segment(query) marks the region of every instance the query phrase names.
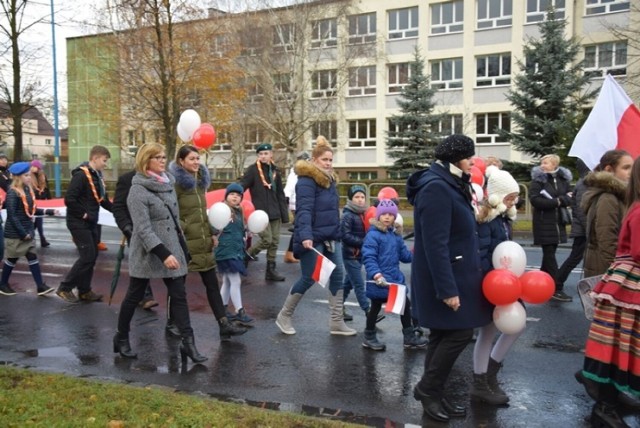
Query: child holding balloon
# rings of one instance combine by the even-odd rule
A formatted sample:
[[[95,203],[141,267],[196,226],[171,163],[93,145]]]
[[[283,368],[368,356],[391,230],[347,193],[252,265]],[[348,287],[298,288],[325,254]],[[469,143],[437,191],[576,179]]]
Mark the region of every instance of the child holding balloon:
[[[222,281],[221,292],[223,303],[226,309],[230,299],[237,312],[235,315],[227,314],[228,318],[233,320],[237,323],[247,327],[253,326],[254,319],[249,316],[243,306],[241,294],[241,276],[247,274],[244,262],[244,245],[245,228],[243,214],[243,210],[241,206],[244,191],[240,183],[233,183],[226,187],[225,196],[225,202],[231,210],[231,220],[222,231],[218,239],[218,245],[215,249],[215,256]]]
[[[516,210],[515,205],[518,199],[519,191],[519,185],[509,173],[494,166],[489,166],[486,171],[487,179],[487,197],[480,206],[477,217],[478,225],[478,234],[480,245],[481,265],[485,274],[492,270],[492,260],[493,252],[500,243],[512,239],[512,223],[516,217]],[[472,398],[494,405],[503,405],[508,403],[509,399],[505,392],[501,389],[497,380],[497,374],[502,366],[502,361],[517,339],[523,331],[511,334],[501,333],[495,344],[493,342],[498,329],[492,321],[489,325],[480,328],[474,349],[473,363],[474,367],[473,383],[470,393]],[[517,263],[524,269],[524,264],[517,260],[512,260],[510,256],[505,256],[500,259],[498,267],[509,269]]]

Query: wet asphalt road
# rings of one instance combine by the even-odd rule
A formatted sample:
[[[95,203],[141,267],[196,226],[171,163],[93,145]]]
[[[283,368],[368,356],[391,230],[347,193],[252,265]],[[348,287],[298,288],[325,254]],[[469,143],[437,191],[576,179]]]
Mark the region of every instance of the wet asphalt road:
[[[251,262],[249,276],[243,282],[243,299],[247,312],[256,319],[254,328],[244,335],[224,344],[219,341],[216,323],[208,307],[199,276],[188,276],[188,299],[198,348],[210,358],[205,364],[181,366],[177,340],[165,338],[165,286],[159,280],[153,283],[154,292],[161,305],[151,311],[139,310],[134,318],[131,336],[132,346],[139,356],[137,360],[125,360],[112,352],[111,339],[115,330],[118,308],[126,290],[128,265],[124,262],[119,285],[111,306],[104,303],[69,305],[54,295],[37,297],[25,260],[19,261],[10,281],[19,294],[12,297],[0,296],[0,362],[42,370],[143,385],[151,384],[274,409],[335,417],[345,420],[375,426],[447,426],[422,420],[422,407],[412,396],[412,388],[422,375],[424,351],[404,351],[402,344],[401,324],[397,315],[389,316],[379,324],[379,338],[387,344],[387,352],[378,353],[362,349],[361,342],[365,318],[351,296],[349,309],[356,317],[350,325],[359,330],[356,337],[334,337],[328,331],[327,291],[316,285],[304,296],[293,318],[298,335],[282,335],[273,322],[298,272],[298,266],[278,263],[278,268],[288,279],[283,283],[264,283],[265,257],[262,253],[258,262]],[[452,400],[470,406],[466,419],[452,420],[451,427],[587,427],[592,402],[572,375],[582,364],[582,350],[588,326],[577,298],[571,303],[550,303],[543,305],[527,305],[528,327],[507,358],[501,377],[511,401],[510,407],[497,408],[469,403],[468,394],[471,374],[472,345],[460,357],[450,378],[449,389]],[[45,227],[52,246],[38,251],[47,283],[55,288],[75,259],[76,253],[62,221],[47,218]],[[103,228],[103,238],[110,250],[100,254],[93,282],[95,291],[108,294],[120,236],[115,229]],[[527,248],[529,266],[539,266],[540,249]],[[580,273],[574,272],[567,283],[567,292],[575,297],[575,285]],[[626,412],[625,419],[631,426],[640,427],[640,417]],[[569,250],[559,249],[559,259],[563,260]],[[288,236],[282,238],[280,248],[285,249]]]

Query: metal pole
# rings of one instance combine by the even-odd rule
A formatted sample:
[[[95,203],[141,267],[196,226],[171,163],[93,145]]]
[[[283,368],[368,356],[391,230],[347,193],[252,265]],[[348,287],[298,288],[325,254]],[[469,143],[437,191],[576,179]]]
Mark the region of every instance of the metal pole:
[[[57,82],[57,72],[56,49],[55,24],[54,13],[54,0],[50,0],[51,8],[52,49],[53,57],[53,77],[54,125],[54,159],[55,195],[58,199],[61,195],[60,159],[60,146],[59,123],[58,105]]]

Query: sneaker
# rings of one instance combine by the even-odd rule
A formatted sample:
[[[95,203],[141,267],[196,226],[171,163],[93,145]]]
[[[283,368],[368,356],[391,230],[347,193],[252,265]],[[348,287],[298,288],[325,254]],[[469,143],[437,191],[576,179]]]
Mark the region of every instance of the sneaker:
[[[61,290],[59,287],[56,291],[56,296],[57,294],[60,298],[69,303],[78,303],[79,301],[75,294],[74,295],[73,291],[69,291]]]
[[[37,290],[37,295],[39,296],[43,296],[50,293],[54,291],[54,289],[46,285],[46,283],[43,283]]]
[[[571,302],[573,301],[572,297],[568,295],[561,290],[557,290],[552,296],[552,299],[562,302]]]
[[[83,293],[79,295],[79,299],[83,301],[92,302],[94,302],[101,301],[103,296],[92,291],[88,291],[90,292]]]
[[[107,245],[105,243],[101,242],[100,241],[97,245],[97,249],[100,251],[107,251],[108,249]]]
[[[243,307],[237,311],[236,317],[234,321],[239,324],[245,326],[252,326],[254,321],[254,319],[248,316],[245,311]]]
[[[5,285],[0,285],[0,294],[8,296],[16,295],[17,293],[7,284],[3,284]]]
[[[159,304],[158,302],[152,299],[148,299],[140,302],[139,305],[142,308],[146,310],[150,310],[154,307],[158,306]]]

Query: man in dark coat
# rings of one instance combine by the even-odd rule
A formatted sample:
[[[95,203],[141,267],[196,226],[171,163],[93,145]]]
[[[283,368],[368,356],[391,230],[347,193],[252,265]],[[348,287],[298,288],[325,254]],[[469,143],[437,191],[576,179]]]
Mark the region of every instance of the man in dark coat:
[[[56,291],[57,296],[70,303],[76,303],[80,300],[90,302],[102,300],[102,295],[96,293],[91,290],[91,282],[98,253],[98,227],[99,211],[101,206],[108,211],[112,211],[112,204],[108,198],[101,172],[106,166],[111,154],[106,147],[97,145],[91,149],[88,162],[84,163],[72,171],[72,177],[64,198],[67,209],[66,221],[73,240],[79,252],[80,256],[68,272]],[[78,288],[78,297],[73,292],[73,288]]]
[[[262,250],[267,250],[267,267],[265,279],[272,281],[282,281],[286,279],[276,271],[276,254],[279,241],[281,225],[289,222],[289,215],[282,182],[282,176],[280,171],[272,160],[273,154],[271,145],[265,143],[258,146],[256,151],[258,160],[247,168],[240,182],[244,189],[250,191],[253,204],[257,210],[262,210],[266,212],[269,218],[269,225],[260,235],[260,241],[252,246],[248,251],[249,256],[253,258]]]
[[[8,170],[8,159],[6,155],[2,153],[0,156],[0,188],[6,192],[8,192],[9,188],[11,184],[11,175]]]
[[[133,223],[127,205],[127,201],[133,178],[136,174],[135,170],[122,174],[118,179],[114,196],[112,211],[114,218],[118,227],[126,237],[128,243],[130,243],[133,227]],[[153,293],[150,284],[147,286],[143,300],[139,304],[142,308],[148,310],[158,305],[158,302],[154,300]]]

